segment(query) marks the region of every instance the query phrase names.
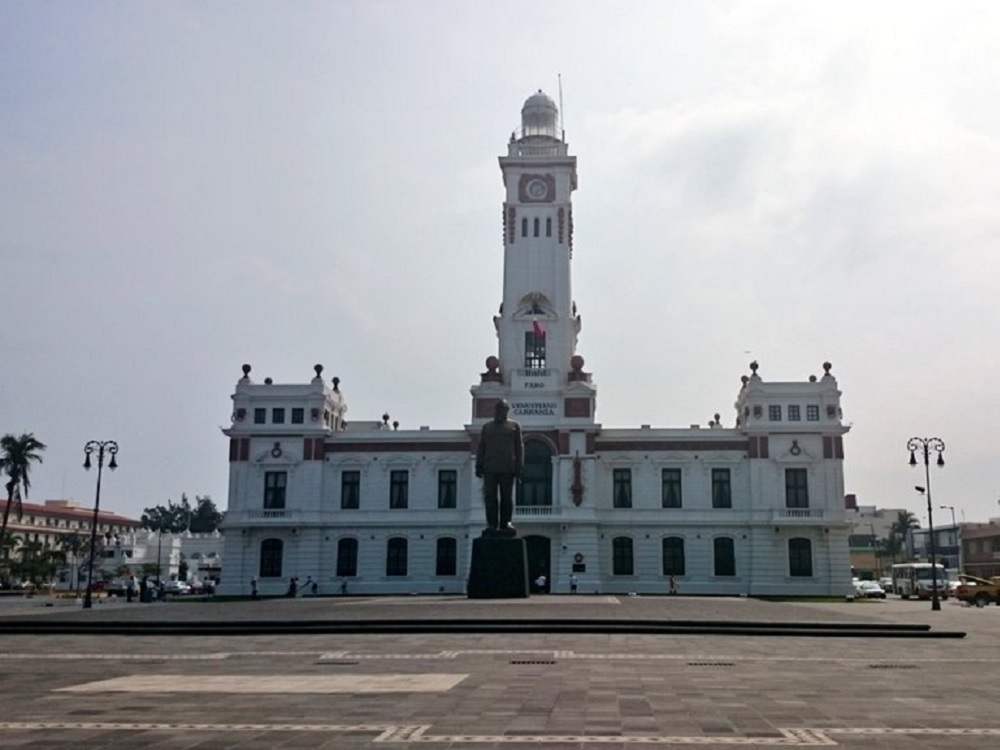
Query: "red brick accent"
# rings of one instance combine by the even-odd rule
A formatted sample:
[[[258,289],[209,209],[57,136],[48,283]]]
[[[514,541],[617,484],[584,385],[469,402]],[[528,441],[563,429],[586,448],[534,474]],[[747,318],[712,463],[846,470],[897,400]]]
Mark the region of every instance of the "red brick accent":
[[[666,440],[618,441],[597,439],[595,452],[610,451],[674,451],[719,450],[747,451],[748,445],[746,441],[738,440],[715,441],[703,440]],[[760,439],[766,442],[766,437]]]
[[[568,432],[560,432],[558,438],[559,451],[561,455],[569,455],[570,436]]]
[[[311,461],[313,458],[313,441],[311,438],[307,438],[304,440],[303,451],[303,461]]]
[[[408,441],[371,443],[358,441],[348,442],[337,441],[325,443],[325,453],[349,453],[360,452],[380,453],[403,452],[453,452],[472,453],[471,442],[450,442],[436,441],[430,442]]]
[[[475,400],[475,411],[474,413],[476,418],[488,418],[493,417],[496,405],[499,400],[498,398],[483,398]]]
[[[573,397],[564,399],[564,413],[566,417],[580,417],[585,418],[591,416],[590,403],[590,398]]]

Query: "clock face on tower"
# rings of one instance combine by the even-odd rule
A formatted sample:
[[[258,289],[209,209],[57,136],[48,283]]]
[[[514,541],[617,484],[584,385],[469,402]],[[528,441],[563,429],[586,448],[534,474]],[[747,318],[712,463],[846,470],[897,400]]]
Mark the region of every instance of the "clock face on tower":
[[[548,189],[544,181],[539,179],[535,179],[528,183],[527,188],[528,196],[534,200],[542,200],[547,196]]]
[[[555,198],[555,180],[552,174],[521,174],[519,182],[519,200],[524,203],[553,202]]]

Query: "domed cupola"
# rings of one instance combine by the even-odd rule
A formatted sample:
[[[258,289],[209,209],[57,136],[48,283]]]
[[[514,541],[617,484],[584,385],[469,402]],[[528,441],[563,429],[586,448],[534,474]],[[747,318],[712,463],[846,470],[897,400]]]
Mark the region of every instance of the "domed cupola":
[[[545,137],[560,140],[560,136],[558,124],[558,108],[552,98],[539,89],[538,92],[529,97],[525,102],[521,110],[522,124],[522,137]]]

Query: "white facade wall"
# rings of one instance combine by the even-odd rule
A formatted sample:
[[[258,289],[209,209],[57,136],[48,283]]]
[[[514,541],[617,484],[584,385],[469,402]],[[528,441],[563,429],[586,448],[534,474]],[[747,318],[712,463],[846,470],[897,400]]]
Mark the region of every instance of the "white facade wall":
[[[480,431],[498,399],[508,399],[529,443],[552,457],[532,468],[551,468],[551,505],[516,507],[514,521],[528,545],[530,573],[544,572],[553,591],[567,591],[570,573],[578,575],[580,592],[666,593],[669,582],[663,571],[663,538],[683,538],[685,571],[676,578],[680,593],[715,595],[842,595],[851,590],[843,480],[843,426],[838,386],[827,364],[822,376],[789,382],[765,382],[754,362],[735,401],[735,427],[723,428],[718,417],[708,427],[607,429],[596,421],[597,387],[576,351],[582,323],[572,296],[572,194],[577,185],[576,160],[559,134],[555,104],[540,91],[525,104],[522,138],[513,137],[500,163],[505,188],[502,308],[496,317],[497,355],[472,389],[472,419],[460,429],[401,431],[385,422],[353,424],[346,419],[347,403],[336,379],[324,383],[321,366],[307,384],[254,383],[247,365],[234,393],[233,425],[224,431],[230,439],[230,484],[222,594],[248,594],[251,579],[257,576],[262,595],[281,595],[292,577],[317,579],[322,594],[338,594],[344,578],[337,573],[339,540],[357,540],[357,573],[346,582],[350,594],[464,593],[472,540],[481,532],[485,519],[473,459]],[[683,507],[662,508],[662,469],[681,469]],[[407,539],[407,575],[387,575],[387,547],[391,538]],[[457,508],[438,509],[438,471],[457,471]],[[729,470],[732,507],[712,507],[712,469]],[[437,576],[437,539],[457,540],[456,574]],[[714,542],[719,538],[732,539],[736,575],[717,575]],[[811,575],[790,569],[789,541],[809,539]],[[632,574],[615,574],[613,544],[620,536],[632,540]],[[614,507],[614,470],[630,469],[631,508]],[[392,471],[408,473],[407,508],[389,508]],[[342,472],[360,474],[359,508],[342,508]],[[281,508],[265,507],[267,475],[280,473],[287,481]],[[808,499],[788,508],[787,475],[805,471]],[[545,332],[544,363],[526,359],[526,342],[538,323]],[[280,565],[263,564],[262,549],[266,539],[281,541]]]

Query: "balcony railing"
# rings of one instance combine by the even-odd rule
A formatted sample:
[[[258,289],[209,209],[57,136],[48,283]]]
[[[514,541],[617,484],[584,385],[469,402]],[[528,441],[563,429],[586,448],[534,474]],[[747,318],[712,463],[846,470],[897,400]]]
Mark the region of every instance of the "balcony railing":
[[[538,518],[555,516],[560,515],[559,508],[552,506],[515,506],[514,513],[514,517],[523,519],[526,518]]]
[[[817,520],[822,521],[824,518],[824,510],[816,508],[783,508],[774,511],[773,517],[775,521],[802,520]]]

